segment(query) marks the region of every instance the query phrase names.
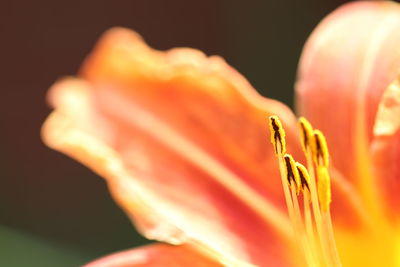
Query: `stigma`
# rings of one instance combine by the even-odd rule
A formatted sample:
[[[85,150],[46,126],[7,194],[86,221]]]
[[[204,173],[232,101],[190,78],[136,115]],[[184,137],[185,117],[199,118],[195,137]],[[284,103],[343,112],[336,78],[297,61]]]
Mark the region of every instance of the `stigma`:
[[[271,142],[278,160],[284,194],[289,216],[293,229],[296,242],[307,266],[330,266],[334,267],[341,266],[340,259],[337,250],[333,230],[330,212],[331,194],[331,186],[329,170],[329,153],[326,140],[322,132],[318,130],[314,130],[312,126],[305,118],[301,117],[298,121],[300,136],[300,143],[306,159],[305,165],[298,162],[287,152],[286,146],[285,133],[282,124],[277,116],[269,116],[269,125],[271,136]]]

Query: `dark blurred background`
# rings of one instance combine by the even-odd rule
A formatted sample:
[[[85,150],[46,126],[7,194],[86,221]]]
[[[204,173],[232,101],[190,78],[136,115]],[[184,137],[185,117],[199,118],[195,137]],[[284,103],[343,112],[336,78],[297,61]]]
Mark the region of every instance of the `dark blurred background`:
[[[2,125],[0,135],[0,266],[78,266],[93,258],[115,251],[132,247],[148,242],[137,234],[127,218],[111,199],[103,180],[84,167],[67,157],[49,149],[41,142],[39,133],[41,125],[50,111],[45,101],[46,91],[56,79],[66,75],[74,75],[102,32],[113,26],[124,26],[137,30],[150,45],[158,49],[166,49],[178,46],[185,46],[197,48],[207,53],[220,55],[247,77],[257,90],[266,96],[277,99],[291,105],[296,68],[302,46],[310,32],[325,15],[344,2],[336,0],[279,0],[224,1],[206,0],[200,1],[172,0],[166,1],[140,0],[31,1],[3,1],[0,10],[0,61],[1,93],[0,120]]]

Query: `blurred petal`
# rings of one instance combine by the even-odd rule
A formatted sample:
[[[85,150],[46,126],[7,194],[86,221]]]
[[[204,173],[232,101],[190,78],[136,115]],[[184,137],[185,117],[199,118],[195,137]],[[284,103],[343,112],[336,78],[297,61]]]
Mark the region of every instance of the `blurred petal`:
[[[375,124],[374,127],[374,138],[371,146],[371,150],[373,157],[374,166],[380,182],[383,186],[385,198],[389,200],[391,212],[393,215],[393,210],[398,211],[395,215],[398,219],[400,208],[400,193],[399,195],[400,181],[399,179],[400,175],[400,130],[400,76],[385,90],[379,106]]]
[[[147,246],[119,252],[106,256],[84,266],[85,267],[139,267],[143,266],[150,267],[162,267],[166,266],[173,267],[191,266],[196,267],[204,267],[223,266],[193,249],[188,246],[174,246],[162,244],[156,244]]]
[[[311,36],[305,47],[300,64],[298,81],[296,90],[299,111],[325,132],[331,143],[331,149],[336,166],[348,177],[352,178],[350,174],[354,167],[354,141],[361,137],[355,135],[360,133],[368,136],[368,140],[370,140],[377,107],[383,92],[396,76],[400,66],[400,51],[398,47],[400,40],[400,8],[396,3],[386,2],[359,2],[348,4],[340,8],[325,19]],[[359,119],[366,119],[365,128],[357,129]]]
[[[267,120],[269,115],[275,114],[281,117],[287,131],[289,149],[298,159],[300,149],[294,133],[295,123],[292,113],[281,103],[260,97],[247,81],[219,57],[207,57],[197,50],[181,48],[164,52],[156,51],[148,47],[136,33],[123,29],[113,29],[106,34],[84,64],[83,79],[66,79],[55,84],[50,92],[50,101],[56,109],[43,127],[43,138],[48,145],[79,160],[107,179],[113,196],[132,218],[139,229],[149,238],[180,244],[187,242],[212,251],[218,257],[225,261],[241,260],[260,265],[268,263],[272,266],[286,266],[297,258],[292,249],[291,227],[287,219],[276,161],[269,139]]]
[[[398,132],[400,125],[400,75],[392,82],[384,92],[379,104],[375,122],[374,127],[374,137],[387,136],[392,136]]]
[[[393,2],[380,1],[372,2],[356,2],[345,5],[330,15],[319,25],[306,44],[302,56],[299,69],[299,78],[296,86],[297,98],[297,106],[300,113],[310,119],[312,123],[326,134],[332,156],[332,163],[344,177],[350,180],[359,192],[367,205],[371,207],[378,205],[381,198],[377,189],[380,182],[372,177],[373,170],[369,150],[373,135],[373,127],[378,106],[384,91],[397,75],[400,68],[400,6]]]

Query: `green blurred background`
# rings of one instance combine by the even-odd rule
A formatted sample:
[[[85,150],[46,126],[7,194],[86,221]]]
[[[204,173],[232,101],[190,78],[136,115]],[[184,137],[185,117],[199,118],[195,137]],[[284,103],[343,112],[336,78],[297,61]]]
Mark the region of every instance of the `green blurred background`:
[[[101,33],[113,26],[125,26],[136,30],[141,33],[151,46],[160,49],[182,46],[194,47],[211,54],[220,55],[247,77],[252,84],[264,95],[292,104],[293,88],[297,62],[303,45],[310,32],[325,15],[344,2],[336,0],[283,0],[275,1],[261,0],[239,1],[136,0],[37,1],[15,1],[3,2],[0,11],[0,44],[1,92],[0,119],[2,123],[0,134],[0,266],[77,266],[102,255],[148,242],[138,235],[127,218],[111,199],[103,180],[84,167],[69,158],[45,147],[39,137],[40,126],[50,111],[45,102],[46,91],[55,80],[66,75],[74,75]]]

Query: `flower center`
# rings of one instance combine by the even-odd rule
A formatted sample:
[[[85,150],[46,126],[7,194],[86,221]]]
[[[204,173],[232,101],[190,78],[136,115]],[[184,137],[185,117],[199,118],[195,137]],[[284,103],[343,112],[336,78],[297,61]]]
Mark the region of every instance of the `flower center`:
[[[278,159],[285,199],[287,205],[289,217],[292,224],[295,238],[299,249],[304,258],[307,266],[341,266],[334,236],[330,212],[331,193],[330,176],[328,169],[329,165],[329,154],[325,138],[322,132],[318,130],[314,130],[309,122],[304,118],[299,118],[299,125],[301,137],[301,143],[307,162],[306,167],[300,163],[295,161],[291,155],[286,153],[286,149],[285,132],[279,119],[276,115],[269,118],[269,123],[271,134],[271,140]]]

